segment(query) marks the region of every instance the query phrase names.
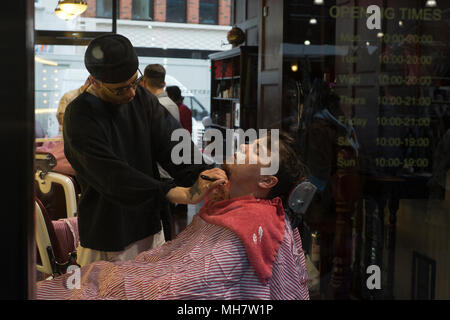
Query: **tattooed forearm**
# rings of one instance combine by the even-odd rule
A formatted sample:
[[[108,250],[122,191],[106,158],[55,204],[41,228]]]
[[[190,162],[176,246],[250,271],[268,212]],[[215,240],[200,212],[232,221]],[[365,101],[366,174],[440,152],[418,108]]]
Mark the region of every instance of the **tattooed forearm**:
[[[198,181],[196,181],[193,186],[189,189],[190,200],[192,200],[195,195],[198,194],[199,194],[200,196],[201,192]]]

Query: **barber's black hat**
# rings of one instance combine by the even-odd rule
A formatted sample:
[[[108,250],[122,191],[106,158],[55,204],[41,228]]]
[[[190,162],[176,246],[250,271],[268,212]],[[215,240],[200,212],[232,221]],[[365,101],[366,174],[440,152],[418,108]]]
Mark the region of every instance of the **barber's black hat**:
[[[91,41],[85,53],[85,65],[90,74],[96,79],[102,82],[109,83],[118,83],[127,81],[135,74],[138,68],[138,58],[134,48],[129,40],[124,36],[117,34],[110,34],[106,35],[100,36]]]

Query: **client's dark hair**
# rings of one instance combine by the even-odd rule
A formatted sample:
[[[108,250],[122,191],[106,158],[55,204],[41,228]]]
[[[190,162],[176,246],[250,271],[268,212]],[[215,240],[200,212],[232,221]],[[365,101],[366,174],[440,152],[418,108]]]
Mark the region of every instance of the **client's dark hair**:
[[[177,86],[167,86],[166,89],[166,91],[170,99],[177,103],[177,102],[181,102],[183,101],[183,97],[182,97],[180,88]]]
[[[272,199],[276,197],[280,197],[285,205],[290,192],[296,185],[300,183],[301,179],[307,177],[307,169],[302,160],[295,146],[295,140],[286,133],[280,130],[279,135],[279,170],[275,175],[278,179],[278,183],[270,190],[267,196],[268,199]],[[268,131],[267,137],[268,139],[268,147],[270,150],[271,144],[271,134],[269,129]]]

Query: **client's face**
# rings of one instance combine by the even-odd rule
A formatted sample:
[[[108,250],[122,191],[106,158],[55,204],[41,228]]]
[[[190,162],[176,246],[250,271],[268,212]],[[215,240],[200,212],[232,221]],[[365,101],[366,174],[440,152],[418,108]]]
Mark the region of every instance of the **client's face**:
[[[256,186],[261,175],[261,167],[266,166],[265,162],[263,166],[261,156],[268,156],[267,149],[267,138],[255,139],[251,144],[242,144],[239,149],[239,151],[234,154],[233,163],[231,164],[226,164],[222,165],[223,168],[227,173],[229,180],[232,185],[236,183],[243,184],[249,187]]]

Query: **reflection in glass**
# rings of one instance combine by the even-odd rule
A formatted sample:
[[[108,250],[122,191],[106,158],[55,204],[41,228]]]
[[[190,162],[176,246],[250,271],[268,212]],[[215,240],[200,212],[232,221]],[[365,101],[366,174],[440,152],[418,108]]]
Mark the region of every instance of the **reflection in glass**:
[[[152,20],[152,13],[153,1],[145,0],[133,0],[132,3],[132,19],[139,20]]]
[[[217,24],[218,10],[218,0],[200,0],[199,7],[199,23],[206,24]]]
[[[305,221],[309,231],[303,233],[306,251],[310,253],[320,247],[320,259],[315,255],[315,266],[320,272],[320,284],[311,291],[313,299],[413,299],[449,299],[449,286],[431,276],[434,270],[446,281],[450,278],[449,266],[445,259],[449,221],[450,151],[450,50],[448,22],[449,3],[445,1],[423,1],[419,4],[412,1],[385,1],[382,10],[382,28],[372,30],[367,27],[366,2],[344,3],[337,5],[335,1],[322,1],[293,0],[284,3],[285,15],[283,41],[283,128],[298,137],[298,147],[310,169],[309,179],[320,189],[316,202],[309,208]],[[381,289],[375,291],[366,285],[370,266],[378,266],[381,273]],[[312,246],[308,234],[315,234],[316,247]]]
[[[59,129],[59,124],[56,117],[56,112],[62,96],[67,92],[71,90],[76,89],[83,85],[88,75],[83,61],[85,46],[64,46],[42,45],[35,45],[35,118],[37,125],[41,128],[44,135],[51,138],[60,134]]]
[[[40,0],[35,2],[35,29],[38,30],[63,31],[106,31],[110,32],[112,29],[112,23],[110,18],[112,17],[112,0],[99,0],[95,2],[89,1],[87,9],[82,14],[75,16],[61,16],[64,14],[63,10],[55,10],[55,6],[59,3],[55,0]],[[98,17],[108,18],[109,20],[105,20],[101,22],[96,19],[96,12],[99,13]]]
[[[96,3],[96,15],[97,17],[106,18],[112,18],[113,6],[113,0],[97,0]],[[117,6],[117,13],[119,10],[119,6]]]
[[[186,21],[186,1],[180,0],[166,0],[166,21],[168,22],[185,23]]]

